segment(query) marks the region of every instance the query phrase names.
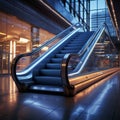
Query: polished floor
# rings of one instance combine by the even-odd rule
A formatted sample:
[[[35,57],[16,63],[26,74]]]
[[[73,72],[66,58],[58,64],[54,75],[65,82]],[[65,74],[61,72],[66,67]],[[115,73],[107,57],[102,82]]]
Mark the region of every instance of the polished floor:
[[[9,76],[0,77],[0,120],[120,120],[120,73],[118,73],[105,79],[80,92],[76,95],[73,97],[68,97],[57,95],[46,94],[30,93],[19,93],[11,77]]]

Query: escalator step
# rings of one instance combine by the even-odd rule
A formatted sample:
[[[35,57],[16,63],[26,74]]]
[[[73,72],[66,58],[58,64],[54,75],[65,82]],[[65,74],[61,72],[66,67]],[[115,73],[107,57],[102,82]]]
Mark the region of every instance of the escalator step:
[[[46,76],[35,76],[34,80],[36,81],[34,82],[44,85],[62,85],[62,81],[60,77],[56,77]]]
[[[78,46],[76,46],[70,47],[68,46],[63,49],[65,50],[71,50],[78,49]]]
[[[57,54],[54,56],[63,58],[65,54]]]
[[[46,67],[52,69],[60,69],[61,68],[61,64],[48,63],[47,63]]]
[[[61,63],[62,62],[62,58],[52,58],[51,61],[53,63]]]
[[[76,50],[70,49],[72,50],[62,50],[59,52],[64,53],[74,53],[79,51],[75,49]]]
[[[61,70],[57,69],[42,69],[39,71],[41,75],[52,76],[60,76],[61,74]]]
[[[83,47],[84,44],[79,44],[71,45],[73,44],[69,44],[65,47],[71,48],[70,47],[74,49],[76,48]]]
[[[77,46],[81,46],[83,45],[76,43],[78,44],[71,44],[73,43],[66,45],[69,47]]]
[[[72,41],[68,44],[84,44],[86,42],[82,41]]]

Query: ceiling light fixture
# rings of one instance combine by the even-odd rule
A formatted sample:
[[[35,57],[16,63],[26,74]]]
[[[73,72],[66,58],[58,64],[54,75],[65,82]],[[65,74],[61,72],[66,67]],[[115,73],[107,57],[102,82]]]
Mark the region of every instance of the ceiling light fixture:
[[[25,38],[20,37],[20,38],[19,42],[22,43],[27,43],[29,40]]]

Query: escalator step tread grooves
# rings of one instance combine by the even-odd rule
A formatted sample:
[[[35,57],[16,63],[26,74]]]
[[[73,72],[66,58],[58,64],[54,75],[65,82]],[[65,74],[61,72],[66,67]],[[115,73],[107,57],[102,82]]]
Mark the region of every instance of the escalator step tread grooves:
[[[46,76],[35,76],[34,80],[35,80],[36,83],[47,85],[62,85],[62,82],[60,77],[56,77]]]

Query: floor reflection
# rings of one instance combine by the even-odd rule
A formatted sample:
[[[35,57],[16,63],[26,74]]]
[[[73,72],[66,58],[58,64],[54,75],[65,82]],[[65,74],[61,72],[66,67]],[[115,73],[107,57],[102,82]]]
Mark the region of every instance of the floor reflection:
[[[16,86],[11,76],[0,76],[0,95],[9,94],[10,94],[14,93],[18,91]]]
[[[11,77],[2,77],[4,78],[0,78],[0,96],[1,94],[0,101],[0,119],[11,120],[34,120],[32,119],[39,120],[44,120],[42,119],[48,120],[98,120],[99,116],[100,114],[101,116],[100,117],[104,117],[103,119],[101,120],[108,120],[105,118],[106,116],[100,111],[103,111],[109,108],[104,108],[109,106],[108,101],[113,99],[117,99],[115,95],[110,96],[111,94],[111,91],[119,91],[120,89],[117,84],[120,84],[119,77],[108,78],[101,81],[82,91],[77,94],[73,97],[67,97],[63,96],[46,94],[28,93],[18,93],[17,89]],[[113,119],[109,118],[107,119],[111,120]],[[96,116],[98,117],[96,119],[95,115]],[[116,88],[115,86],[117,86],[117,90]],[[95,118],[93,119],[93,115]],[[112,93],[113,95],[115,92]],[[112,109],[111,111],[108,112],[112,112]]]

